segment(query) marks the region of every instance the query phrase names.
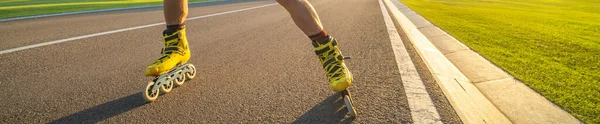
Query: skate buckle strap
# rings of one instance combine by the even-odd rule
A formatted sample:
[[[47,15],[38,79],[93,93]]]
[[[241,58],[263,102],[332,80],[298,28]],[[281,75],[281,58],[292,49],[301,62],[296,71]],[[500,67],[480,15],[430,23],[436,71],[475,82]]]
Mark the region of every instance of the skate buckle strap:
[[[183,50],[178,47],[166,47],[168,48],[163,48],[161,52],[161,54],[166,54],[164,53],[169,54],[173,52],[182,52]]]
[[[179,37],[179,33],[177,32],[175,32],[171,34],[165,34],[165,38],[164,36],[163,39],[165,41],[170,41],[176,39],[180,38]]]

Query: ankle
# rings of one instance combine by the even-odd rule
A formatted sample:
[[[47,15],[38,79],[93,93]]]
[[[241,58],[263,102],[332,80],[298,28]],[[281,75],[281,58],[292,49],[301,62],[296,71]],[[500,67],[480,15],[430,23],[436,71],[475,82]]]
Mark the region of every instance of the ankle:
[[[166,28],[163,32],[163,34],[172,34],[180,30],[185,28],[185,25],[183,24],[177,24],[175,25],[167,25],[167,30]]]
[[[322,30],[322,31],[316,34],[315,34],[308,36],[313,42],[321,42],[328,38],[329,36],[325,30]]]

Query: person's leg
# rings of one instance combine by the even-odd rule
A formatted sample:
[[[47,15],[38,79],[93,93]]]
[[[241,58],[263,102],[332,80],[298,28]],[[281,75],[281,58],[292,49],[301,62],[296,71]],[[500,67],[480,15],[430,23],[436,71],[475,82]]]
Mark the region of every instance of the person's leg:
[[[164,15],[167,27],[163,32],[163,40],[165,47],[162,51],[162,56],[152,64],[148,66],[144,73],[147,76],[158,76],[165,73],[174,67],[180,64],[186,63],[191,57],[190,52],[187,41],[184,23],[187,16],[188,10],[187,0],[163,0],[164,11]]]
[[[186,18],[188,13],[188,1],[186,0],[163,0],[163,3],[164,15],[167,26],[172,25],[180,25],[184,24]]]
[[[308,36],[310,36],[318,33],[322,31],[323,29],[321,23],[317,14],[312,6],[308,1],[304,0],[277,0],[277,2],[285,8],[290,14],[290,15],[297,26]]]
[[[285,8],[289,12],[292,19],[299,28],[313,41],[312,43],[315,49],[315,53],[316,53],[329,79],[330,85],[333,91],[338,92],[345,90],[352,82],[352,76],[350,72],[346,66],[343,59],[344,59],[341,52],[337,46],[337,41],[333,37],[329,36],[323,28],[317,14],[312,6],[308,1],[304,0],[277,0],[277,2]]]

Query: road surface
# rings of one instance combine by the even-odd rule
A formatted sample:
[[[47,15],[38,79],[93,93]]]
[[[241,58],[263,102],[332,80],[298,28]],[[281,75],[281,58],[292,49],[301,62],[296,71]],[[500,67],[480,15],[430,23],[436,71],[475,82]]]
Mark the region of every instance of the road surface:
[[[353,57],[347,64],[355,77],[351,89],[355,106],[360,115],[356,120],[344,117],[346,111],[339,95],[330,91],[324,71],[314,53],[309,39],[296,27],[285,9],[272,1],[230,1],[191,5],[188,18],[199,17],[186,22],[188,37],[192,51],[191,63],[195,64],[198,72],[195,79],[159,98],[156,102],[146,104],[139,93],[152,78],[143,76],[145,67],[158,58],[162,47],[161,37],[163,17],[161,8],[154,8],[79,14],[0,22],[1,50],[24,48],[16,51],[0,54],[0,105],[0,123],[162,123],[169,122],[192,123],[401,123],[413,123],[411,112],[419,112],[410,108],[400,71],[394,55],[380,6],[377,0],[311,0],[327,32],[337,38],[344,55]],[[409,46],[408,50],[439,115],[439,121],[446,123],[461,123],[454,111],[419,59]],[[48,45],[30,48],[24,46],[47,43],[53,41],[65,41]],[[134,27],[139,28],[128,30],[122,30]]]

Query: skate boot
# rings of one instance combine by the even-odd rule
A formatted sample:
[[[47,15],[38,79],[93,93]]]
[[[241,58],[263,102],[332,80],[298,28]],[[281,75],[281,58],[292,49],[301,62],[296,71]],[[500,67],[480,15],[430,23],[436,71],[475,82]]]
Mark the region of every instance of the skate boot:
[[[352,81],[352,75],[345,64],[344,58],[341,52],[337,46],[337,42],[334,38],[330,36],[326,36],[322,41],[313,41],[313,45],[320,61],[329,79],[330,85],[333,91],[339,92],[343,99],[344,99],[345,105],[348,111],[347,115],[353,118],[357,117],[358,114],[356,110],[354,109],[351,94],[347,88],[351,85]]]
[[[196,72],[195,67],[191,63],[187,63],[191,56],[190,49],[189,49],[185,32],[185,27],[175,30],[170,30],[168,29],[163,32],[163,41],[165,45],[161,52],[162,56],[157,60],[153,63],[147,67],[144,73],[147,76],[151,76],[155,77],[153,81],[149,82],[143,92],[142,92],[145,100],[151,102],[156,100],[160,92],[166,93],[170,92],[174,85],[179,86],[183,84],[186,80],[190,80],[195,76]]]
[[[152,64],[147,67],[144,73],[147,76],[158,76],[168,71],[179,64],[186,63],[190,59],[191,55],[189,50],[186,36],[185,32],[185,28],[180,29],[174,32],[166,29],[163,33],[163,41],[165,45],[161,52],[162,56]]]
[[[351,85],[352,81],[352,77],[351,73],[346,66],[344,62],[344,58],[340,50],[338,49],[336,40],[332,36],[327,36],[324,40],[318,41],[313,41],[313,45],[316,53],[325,71],[329,81],[331,87],[334,92],[340,92],[345,90]]]

